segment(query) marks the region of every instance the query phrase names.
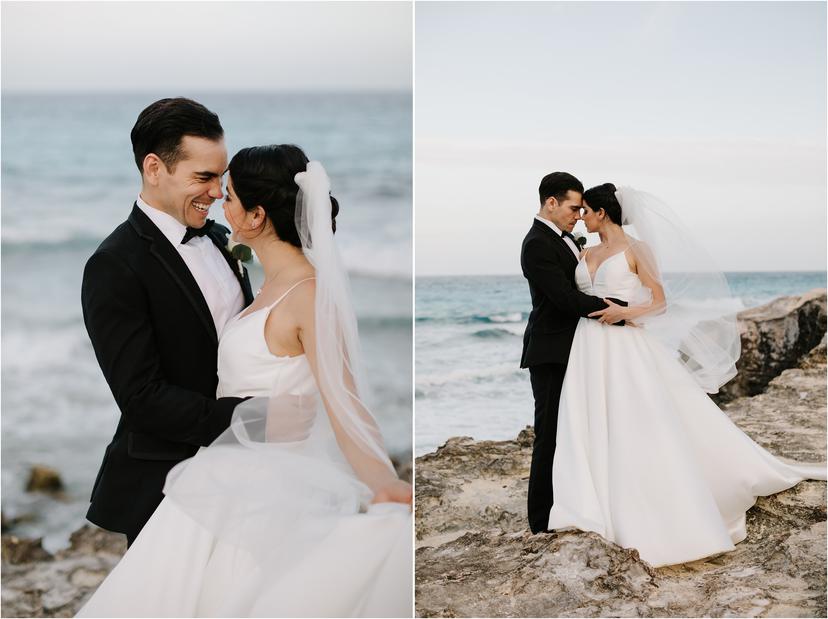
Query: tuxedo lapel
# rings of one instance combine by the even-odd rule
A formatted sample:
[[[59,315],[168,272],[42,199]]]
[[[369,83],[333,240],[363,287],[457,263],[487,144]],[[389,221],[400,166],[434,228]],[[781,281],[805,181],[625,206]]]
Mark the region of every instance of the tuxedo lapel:
[[[231,254],[227,249],[227,234],[224,227],[219,225],[213,225],[207,235],[221,253],[240,285],[244,298],[245,307],[249,305],[253,302],[253,297],[248,270],[243,266],[242,262],[233,258]]]
[[[540,233],[550,238],[555,239],[555,243],[563,252],[577,264],[578,258],[563,238],[557,234],[547,225],[535,219],[533,225]]]
[[[142,211],[135,204],[128,220],[139,236],[149,243],[149,251],[161,264],[180,288],[200,319],[211,338],[217,343],[218,340],[216,330],[209,307],[200,289],[190,271],[177,251],[163,234]]]

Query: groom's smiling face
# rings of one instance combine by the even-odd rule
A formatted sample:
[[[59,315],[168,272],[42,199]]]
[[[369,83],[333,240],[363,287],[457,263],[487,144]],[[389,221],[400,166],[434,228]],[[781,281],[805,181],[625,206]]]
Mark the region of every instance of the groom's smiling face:
[[[215,201],[223,197],[221,181],[227,166],[227,151],[223,140],[214,140],[191,136],[183,136],[180,143],[182,156],[170,170],[162,162],[153,180],[157,183],[154,193],[158,196],[159,207],[183,224],[190,227],[199,228],[205,224],[210,207]]]

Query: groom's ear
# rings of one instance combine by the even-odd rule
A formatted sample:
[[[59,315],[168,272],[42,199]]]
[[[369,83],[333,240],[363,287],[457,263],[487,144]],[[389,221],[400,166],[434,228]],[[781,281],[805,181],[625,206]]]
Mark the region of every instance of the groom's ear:
[[[149,153],[145,157],[142,164],[143,177],[145,181],[152,185],[158,185],[161,168],[164,164],[158,156],[153,153]]]

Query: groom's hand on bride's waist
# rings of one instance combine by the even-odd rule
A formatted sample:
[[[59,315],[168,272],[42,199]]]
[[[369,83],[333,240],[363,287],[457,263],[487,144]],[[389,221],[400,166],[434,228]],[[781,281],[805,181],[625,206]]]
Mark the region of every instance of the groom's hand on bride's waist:
[[[593,318],[597,318],[599,322],[620,326],[623,326],[627,317],[627,302],[609,297],[603,299],[607,306],[605,309],[590,313],[588,317]]]

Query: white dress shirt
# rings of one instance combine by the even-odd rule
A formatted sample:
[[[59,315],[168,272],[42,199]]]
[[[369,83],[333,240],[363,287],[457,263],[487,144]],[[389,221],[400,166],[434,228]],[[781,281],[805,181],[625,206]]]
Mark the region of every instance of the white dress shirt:
[[[186,227],[170,215],[149,205],[139,196],[136,201],[138,206],[150,219],[174,247],[193,276],[210,310],[216,329],[216,334],[220,335],[227,321],[241,311],[244,305],[244,298],[239,282],[218,247],[206,236],[194,237],[185,244],[181,243],[186,231]]]
[[[573,239],[568,236],[562,236],[562,231],[554,224],[550,221],[543,218],[536,214],[535,219],[545,224],[553,230],[558,236],[563,238],[563,239],[574,253],[577,258],[580,254],[580,252],[573,240]]]

